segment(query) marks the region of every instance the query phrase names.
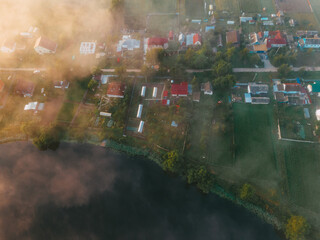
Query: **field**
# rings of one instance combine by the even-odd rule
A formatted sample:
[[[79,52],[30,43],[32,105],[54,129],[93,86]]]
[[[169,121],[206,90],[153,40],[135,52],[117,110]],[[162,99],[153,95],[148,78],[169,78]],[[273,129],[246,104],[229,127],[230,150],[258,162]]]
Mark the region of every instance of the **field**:
[[[276,12],[274,2],[274,0],[260,0],[261,4],[261,7],[266,9],[266,11],[264,12],[271,14],[271,13],[275,13]]]
[[[315,15],[311,13],[288,13],[288,17],[289,16],[294,19],[298,22],[298,25],[300,29],[313,30],[317,30],[319,29],[319,25],[316,18],[315,19]]]
[[[241,11],[245,12],[246,13],[254,13],[261,12],[262,9],[260,0],[239,0],[240,7]]]
[[[320,203],[319,205],[320,192],[319,188],[320,182],[319,175],[320,177],[320,167],[319,163],[320,155],[320,146],[317,144],[295,143],[282,142],[280,146],[283,150],[285,159],[287,173],[289,194],[290,200],[294,203],[302,207],[307,208],[320,214]]]
[[[319,22],[320,20],[320,2],[317,0],[310,0],[310,2],[312,6],[314,13],[318,20]]]
[[[310,8],[307,0],[275,0],[276,4],[278,5],[281,10],[288,12],[298,13],[302,13],[311,12],[311,10]]]
[[[71,122],[72,119],[76,108],[78,106],[74,104],[66,102],[62,107],[58,115],[57,120],[63,122]]]
[[[236,14],[240,13],[239,4],[238,0],[216,0],[216,4],[217,10],[221,11],[225,11],[232,12]]]
[[[273,126],[273,110],[272,105],[257,105],[233,104],[234,116],[234,126],[236,149],[236,165],[240,172],[242,177],[259,185],[262,189],[269,190],[272,188],[277,188],[278,180],[278,169],[273,140],[273,136],[272,132]]]

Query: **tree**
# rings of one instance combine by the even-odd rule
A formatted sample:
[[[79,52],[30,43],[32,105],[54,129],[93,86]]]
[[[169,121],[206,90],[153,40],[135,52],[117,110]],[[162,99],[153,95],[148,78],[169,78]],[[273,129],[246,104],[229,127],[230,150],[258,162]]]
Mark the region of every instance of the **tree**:
[[[149,50],[146,55],[146,60],[149,66],[150,65],[160,65],[162,62],[164,58],[165,52],[162,48],[154,48],[150,50]]]
[[[117,67],[115,70],[115,73],[119,78],[121,81],[124,77],[125,79],[125,77],[127,73],[126,67],[124,66],[119,66],[121,67]]]
[[[252,185],[251,185],[247,183],[243,185],[240,190],[240,198],[243,200],[253,201],[255,197],[255,190]]]
[[[123,10],[124,6],[124,0],[112,0],[111,6],[111,10]]]
[[[230,47],[229,49],[228,47],[226,54],[228,62],[229,60],[230,62],[235,53],[236,49],[235,47]]]
[[[235,76],[230,74],[227,74],[229,75],[219,77],[213,80],[213,85],[214,89],[219,90],[227,90],[234,86],[235,82]]]
[[[288,220],[286,227],[285,235],[288,240],[303,240],[305,239],[305,235],[308,233],[309,227],[304,217],[300,216],[291,216]]]
[[[199,87],[198,80],[197,82],[196,76],[194,76],[191,82],[193,91],[197,91]]]
[[[182,162],[177,152],[178,151],[172,151],[165,154],[163,158],[164,158],[163,165],[164,170],[169,171],[173,173],[175,173],[179,171],[182,166]]]
[[[242,61],[247,61],[249,57],[249,52],[248,48],[243,48],[240,52],[240,56]]]
[[[95,79],[91,79],[88,84],[88,89],[92,90],[90,91],[95,91],[95,89],[98,85],[98,83]]]
[[[37,137],[33,138],[33,143],[39,150],[44,151],[49,149],[54,150],[58,149],[58,148],[60,144],[60,139],[59,132],[55,131],[57,130],[56,128],[48,129],[42,128],[39,135]]]
[[[204,193],[209,193],[212,188],[214,185],[214,176],[210,173],[207,170],[204,166],[199,166],[201,167],[194,168],[192,167],[187,170],[187,174],[186,175],[188,183],[191,184],[195,183],[200,190]]]
[[[285,64],[281,65],[278,69],[278,73],[280,78],[284,78],[288,77],[291,72],[292,69],[291,68],[288,64]]]
[[[219,77],[220,76],[224,76],[228,74],[232,73],[232,68],[231,64],[223,60],[218,61],[216,64],[215,64],[213,68],[213,73],[214,71],[215,76]]]

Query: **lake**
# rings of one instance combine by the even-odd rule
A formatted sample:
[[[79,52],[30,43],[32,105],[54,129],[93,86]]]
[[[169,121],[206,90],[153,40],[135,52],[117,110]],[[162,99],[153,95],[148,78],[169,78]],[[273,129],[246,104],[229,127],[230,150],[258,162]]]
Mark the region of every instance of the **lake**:
[[[83,144],[69,144],[63,143],[56,152],[49,151],[43,152],[38,151],[31,143],[21,142],[0,145],[0,239],[65,240],[69,239],[76,240],[135,239],[156,240],[160,239],[203,240],[207,239],[222,240],[280,240],[273,228],[245,209],[234,204],[213,194],[203,195],[194,186],[189,186],[180,178],[167,175],[161,168],[152,162],[138,157],[132,158],[95,146]]]

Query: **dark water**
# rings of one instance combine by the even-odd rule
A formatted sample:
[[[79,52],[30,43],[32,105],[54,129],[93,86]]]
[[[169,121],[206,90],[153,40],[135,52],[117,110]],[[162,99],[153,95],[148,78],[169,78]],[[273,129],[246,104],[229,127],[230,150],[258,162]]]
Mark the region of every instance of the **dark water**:
[[[13,143],[0,146],[0,197],[0,239],[64,239],[86,240],[125,239],[142,239],[151,240],[164,239],[203,240],[207,239],[222,240],[275,240],[279,239],[272,227],[244,209],[233,204],[212,194],[208,196],[200,194],[194,187],[188,187],[182,180],[166,175],[158,166],[151,162],[143,159],[134,159],[115,153],[109,152],[102,148],[86,145],[63,144],[57,152],[40,152],[29,143]]]

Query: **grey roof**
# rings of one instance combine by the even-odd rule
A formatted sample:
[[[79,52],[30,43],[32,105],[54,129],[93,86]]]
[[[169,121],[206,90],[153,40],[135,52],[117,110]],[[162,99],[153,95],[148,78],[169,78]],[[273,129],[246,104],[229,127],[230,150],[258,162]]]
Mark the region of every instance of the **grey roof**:
[[[270,102],[270,98],[266,97],[252,97],[251,99],[251,103],[254,104],[269,104]]]
[[[249,89],[248,87],[249,93],[256,94],[263,93],[267,93],[269,88],[268,85],[264,84],[258,84],[252,83],[254,84],[249,84]]]

